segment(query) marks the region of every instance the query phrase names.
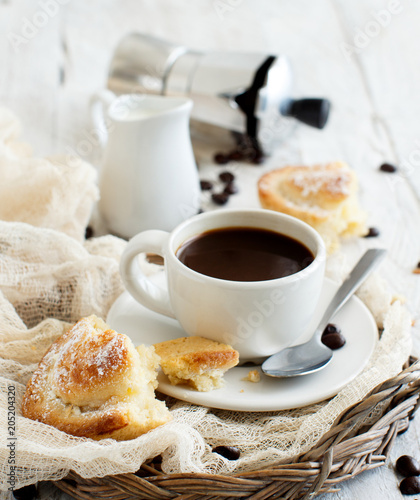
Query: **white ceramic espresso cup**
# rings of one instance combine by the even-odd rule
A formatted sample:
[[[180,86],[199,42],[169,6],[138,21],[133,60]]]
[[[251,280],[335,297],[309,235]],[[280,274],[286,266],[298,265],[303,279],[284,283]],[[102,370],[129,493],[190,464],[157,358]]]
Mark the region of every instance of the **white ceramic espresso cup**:
[[[217,210],[192,217],[175,228],[171,233],[155,230],[143,231],[130,240],[121,258],[120,270],[123,281],[129,293],[142,305],[154,311],[177,319],[188,335],[196,335],[229,344],[239,351],[241,362],[268,356],[296,342],[305,331],[316,309],[323,282],[326,254],[323,242],[319,234],[307,224],[293,217],[264,209],[244,210]],[[293,238],[306,246],[314,256],[313,262],[297,273],[276,279],[246,282],[225,280],[204,275],[189,268],[178,259],[176,253],[180,246],[189,239],[209,230],[231,227],[259,228],[274,231]],[[142,252],[159,254],[163,257],[167,281],[167,289],[161,288],[150,281],[140,268],[137,257]]]

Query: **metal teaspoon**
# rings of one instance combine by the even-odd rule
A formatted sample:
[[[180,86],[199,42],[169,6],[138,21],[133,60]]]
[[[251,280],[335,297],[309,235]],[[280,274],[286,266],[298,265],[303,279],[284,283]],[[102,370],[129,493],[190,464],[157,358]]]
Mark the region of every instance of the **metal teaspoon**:
[[[326,366],[332,359],[332,350],[322,343],[321,338],[323,332],[331,319],[341,308],[365,280],[382,259],[387,251],[383,249],[369,249],[362,257],[339,288],[333,297],[311,339],[305,343],[287,348],[267,358],[262,365],[262,371],[269,376],[282,378],[302,375],[317,371]]]

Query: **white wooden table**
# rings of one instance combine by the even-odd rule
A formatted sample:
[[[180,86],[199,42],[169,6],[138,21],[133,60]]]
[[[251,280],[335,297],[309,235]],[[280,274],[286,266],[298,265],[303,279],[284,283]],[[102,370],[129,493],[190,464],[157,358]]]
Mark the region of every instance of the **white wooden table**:
[[[74,149],[89,131],[88,101],[92,93],[104,87],[110,55],[121,37],[132,31],[142,31],[200,49],[214,48],[286,53],[292,60],[296,76],[296,95],[328,96],[334,105],[328,128],[322,132],[301,126],[293,137],[269,159],[266,169],[281,165],[290,160],[307,164],[338,159],[347,161],[357,172],[361,185],[361,201],[369,216],[369,224],[380,229],[378,244],[390,250],[382,271],[397,293],[407,296],[407,304],[416,320],[420,306],[420,275],[411,274],[420,258],[420,96],[418,88],[420,77],[420,5],[413,0],[352,0],[331,0],[280,2],[265,0],[215,0],[190,2],[179,0],[55,0],[34,2],[30,0],[0,0],[0,102],[16,112],[24,124],[24,136],[34,147],[36,154],[66,153]],[[388,465],[343,483],[340,492],[325,496],[331,500],[393,500],[401,498],[392,465],[398,456],[409,453],[420,459],[420,420],[417,416],[406,433],[397,439]],[[399,172],[391,176],[377,171],[384,160],[399,165]],[[414,328],[414,354],[420,354],[419,330]],[[200,158],[208,166],[211,156]],[[50,499],[54,494],[50,491],[44,494]]]

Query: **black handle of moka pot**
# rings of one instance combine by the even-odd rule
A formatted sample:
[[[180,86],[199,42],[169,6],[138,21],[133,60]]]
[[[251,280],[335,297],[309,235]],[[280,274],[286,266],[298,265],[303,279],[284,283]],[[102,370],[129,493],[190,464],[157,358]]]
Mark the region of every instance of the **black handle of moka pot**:
[[[315,98],[305,98],[303,99],[292,99],[287,103],[286,110],[283,105],[281,111],[283,115],[292,117],[306,124],[319,129],[323,129],[327,122],[331,106],[329,99]]]

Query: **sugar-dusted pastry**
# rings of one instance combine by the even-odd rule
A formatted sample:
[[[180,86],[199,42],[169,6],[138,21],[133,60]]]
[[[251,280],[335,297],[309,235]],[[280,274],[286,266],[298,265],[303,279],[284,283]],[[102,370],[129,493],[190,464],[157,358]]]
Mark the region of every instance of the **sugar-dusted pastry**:
[[[97,440],[105,438],[124,440],[132,439],[171,420],[171,416],[164,403],[155,399],[156,378],[159,359],[152,347],[140,346],[136,349],[129,338],[112,330],[100,319],[95,316],[90,316],[82,319],[56,341],[50,347],[29,381],[23,398],[22,409],[23,416],[55,427],[71,435],[91,438]]]
[[[321,235],[326,243],[327,251],[331,253],[339,247],[339,237],[352,236],[361,236],[367,233],[365,213],[360,208],[357,196],[358,184],[355,172],[344,163],[339,161],[312,166],[288,166],[271,171],[262,176],[258,183],[258,191],[260,202],[263,208],[279,211],[296,217],[306,222],[315,228]]]
[[[209,391],[223,386],[223,376],[226,371],[238,364],[239,358],[238,352],[228,345],[197,336],[191,336],[163,342],[154,345],[156,352],[161,358],[161,366],[163,371],[168,377],[172,385],[187,384],[199,391]]]

